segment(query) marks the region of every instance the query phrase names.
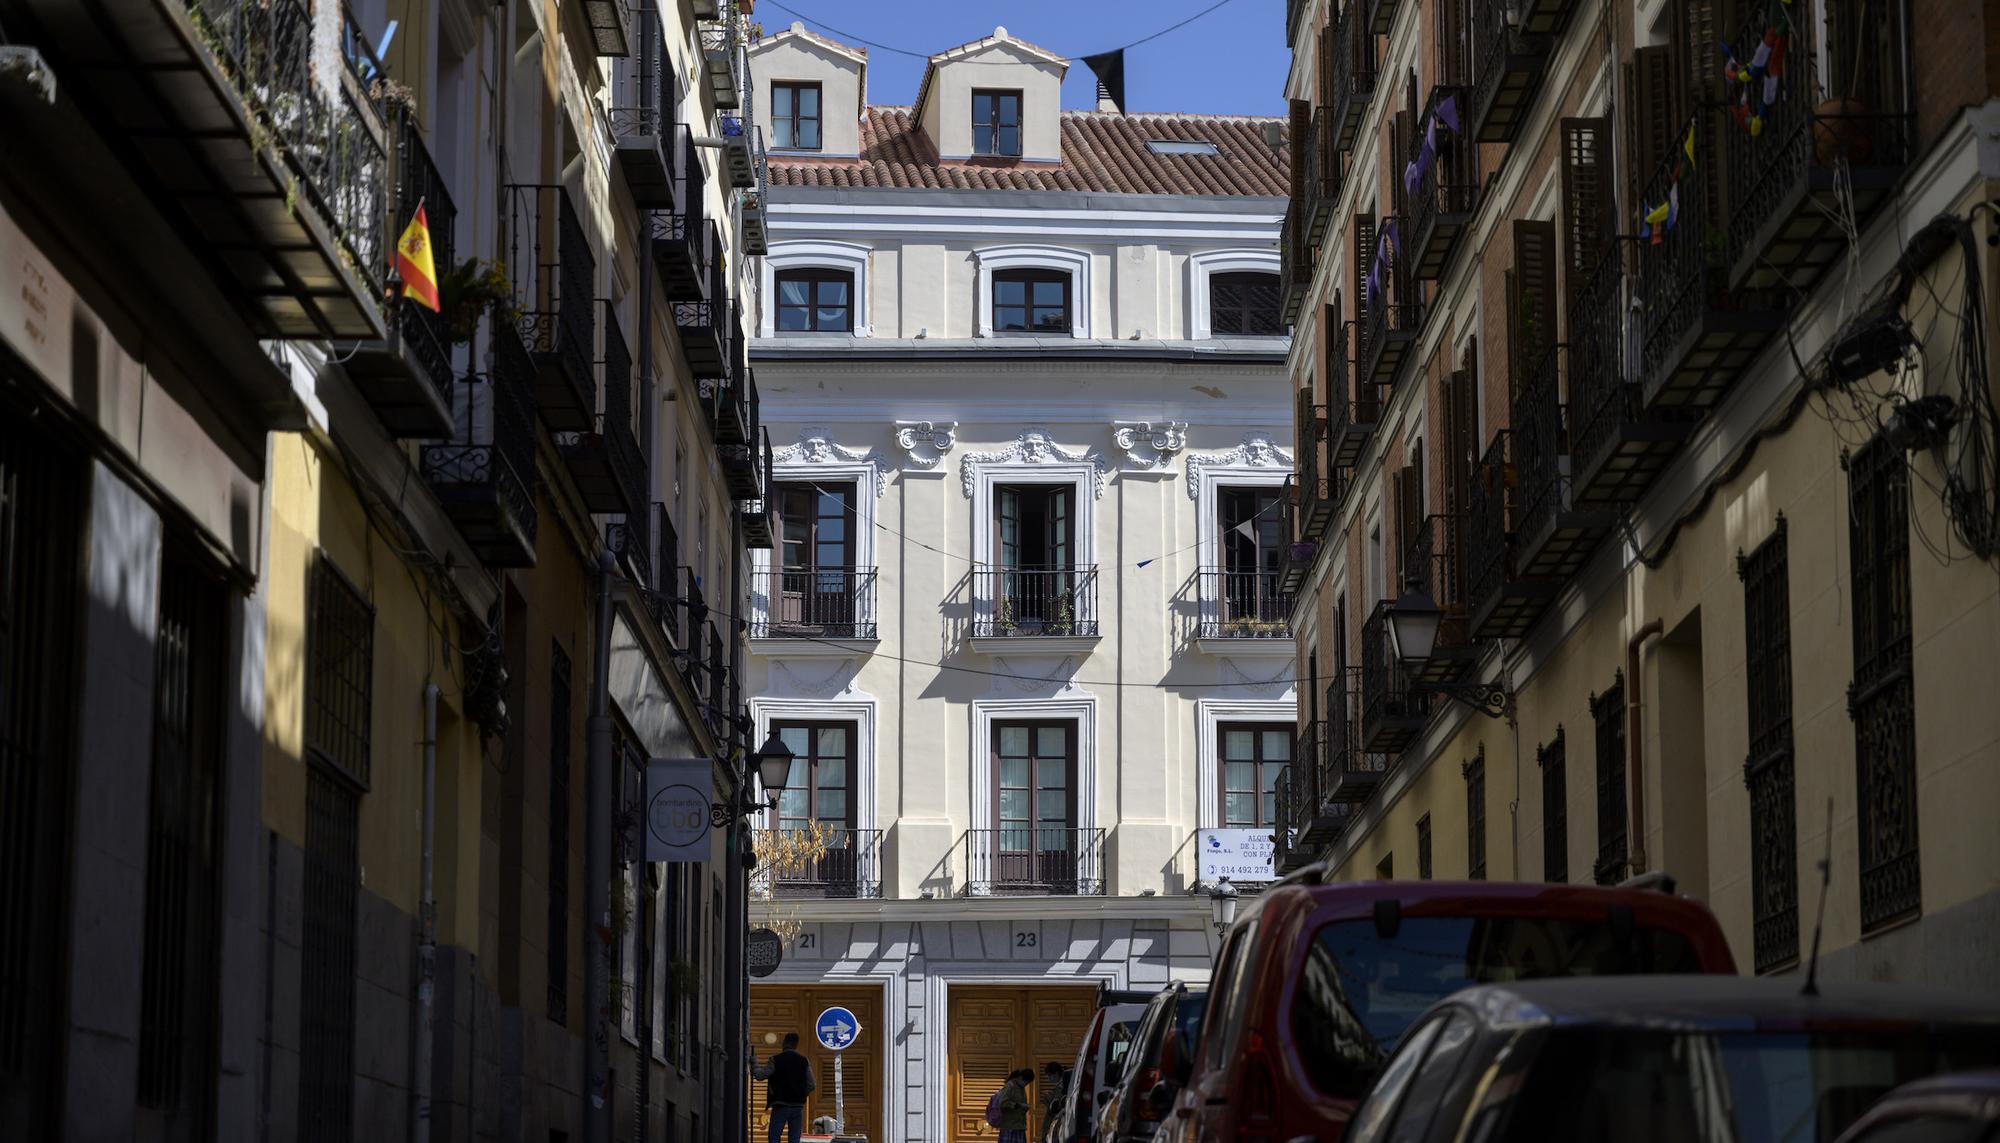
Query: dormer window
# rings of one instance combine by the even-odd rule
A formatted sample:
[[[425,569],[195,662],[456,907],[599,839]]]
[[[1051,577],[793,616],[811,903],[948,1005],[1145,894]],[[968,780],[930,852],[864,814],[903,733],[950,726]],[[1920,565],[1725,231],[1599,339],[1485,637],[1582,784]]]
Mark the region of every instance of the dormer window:
[[[1064,271],[1044,268],[997,270],[992,277],[992,327],[995,333],[1020,332],[1070,336],[1073,329],[1071,315],[1071,276]]]
[[[975,90],[972,94],[973,153],[977,155],[1018,156],[1022,153],[1021,138],[1021,91]]]
[[[1260,272],[1229,272],[1213,274],[1210,278],[1210,326],[1212,335],[1220,337],[1277,335],[1285,333],[1280,311],[1279,275]]]
[[[819,150],[821,146],[820,118],[821,88],[820,83],[774,82],[771,89],[772,115],[772,144],[775,148],[798,150]]]

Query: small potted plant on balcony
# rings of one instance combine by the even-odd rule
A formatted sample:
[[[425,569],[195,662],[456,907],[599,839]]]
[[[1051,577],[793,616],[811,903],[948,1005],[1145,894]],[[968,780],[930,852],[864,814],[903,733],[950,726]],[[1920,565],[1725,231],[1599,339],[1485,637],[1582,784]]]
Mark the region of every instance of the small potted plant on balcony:
[[[439,280],[439,297],[441,313],[453,345],[468,343],[475,336],[480,318],[490,313],[498,320],[505,321],[513,319],[513,286],[507,275],[504,263],[471,257],[446,271]]]

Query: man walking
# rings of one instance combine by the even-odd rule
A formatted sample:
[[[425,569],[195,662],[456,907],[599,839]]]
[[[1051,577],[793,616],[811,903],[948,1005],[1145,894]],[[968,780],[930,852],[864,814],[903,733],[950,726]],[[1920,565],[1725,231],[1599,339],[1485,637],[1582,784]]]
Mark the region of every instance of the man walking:
[[[769,1115],[767,1143],[778,1143],[781,1134],[788,1134],[788,1143],[799,1143],[803,1128],[806,1100],[816,1088],[810,1063],[797,1049],[800,1037],[795,1033],[787,1033],[782,1048],[767,1064],[758,1065],[752,1056],[752,1073],[755,1078],[767,1081],[767,1104]]]
[[[1056,1118],[1066,1095],[1066,1068],[1060,1062],[1050,1061],[1045,1064],[1043,1073],[1041,1099],[1043,1114],[1043,1132],[1046,1137],[1048,1124]]]
[[[1033,1068],[1021,1068],[1010,1074],[1008,1081],[1000,1095],[999,1143],[1027,1143],[1028,1114],[1032,1105],[1027,1090],[1035,1077]]]

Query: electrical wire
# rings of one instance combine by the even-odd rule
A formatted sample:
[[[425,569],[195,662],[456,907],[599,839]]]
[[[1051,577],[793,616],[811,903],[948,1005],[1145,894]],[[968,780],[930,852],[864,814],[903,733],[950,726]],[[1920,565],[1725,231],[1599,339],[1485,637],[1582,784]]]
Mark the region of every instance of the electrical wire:
[[[778,9],[803,21],[817,26],[846,42],[858,44],[884,52],[927,61],[938,53],[915,51],[882,43],[841,29],[776,0],[765,0],[766,6]],[[1119,46],[1096,52],[1074,53],[1070,58],[1079,58],[1128,50],[1164,36],[1198,20],[1226,6],[1236,0],[1218,0],[1208,6],[1177,22]]]

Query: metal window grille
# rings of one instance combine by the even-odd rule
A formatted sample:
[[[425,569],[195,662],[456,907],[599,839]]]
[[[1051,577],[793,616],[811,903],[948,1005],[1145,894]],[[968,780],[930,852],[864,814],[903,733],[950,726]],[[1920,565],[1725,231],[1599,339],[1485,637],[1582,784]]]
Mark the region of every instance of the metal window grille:
[[[1417,825],[1418,874],[1420,880],[1429,880],[1433,878],[1431,817],[1428,813],[1419,818]]]
[[[1566,883],[1568,871],[1567,827],[1566,750],[1563,727],[1559,726],[1553,740],[1537,749],[1537,758],[1542,770],[1544,880],[1553,883]]]
[[[1486,824],[1484,752],[1483,744],[1473,758],[1461,767],[1467,783],[1468,861],[1468,880],[1486,880]]]
[[[310,587],[307,656],[306,746],[322,761],[335,767],[365,790],[370,782],[370,718],[371,714],[373,611],[366,599],[323,553],[315,560]]]
[[[1595,727],[1595,777],[1598,853],[1593,870],[1594,880],[1600,885],[1613,885],[1624,878],[1628,856],[1628,817],[1626,809],[1626,732],[1622,671],[1615,674],[1613,685],[1601,694],[1592,694],[1590,701]]]
[[[50,1130],[36,1118],[50,1111],[54,1055],[43,1048],[53,1041],[57,989],[49,987],[69,958],[62,925],[71,780],[71,729],[76,708],[68,696],[77,605],[82,484],[78,470],[64,450],[9,406],[0,405],[0,1135],[34,1137]]]
[[[1908,471],[1902,451],[1879,436],[1849,458],[1854,660],[1854,677],[1848,695],[1849,714],[1855,725],[1858,788],[1860,893],[1863,931],[1872,931],[1918,913],[1921,897],[1915,776],[1914,703],[1911,630]]]
[[[1747,557],[1739,556],[1738,569],[1745,588],[1746,680],[1750,745],[1743,771],[1750,805],[1754,969],[1761,973],[1790,965],[1798,959],[1798,897],[1787,542],[1785,521],[1780,515],[1775,532]]]
[[[571,785],[571,661],[559,644],[551,649],[551,687],[548,890],[547,985],[547,1017],[558,1025],[567,1025],[568,1003],[568,916],[570,795]]]
[[[141,1105],[169,1113],[178,1131],[193,1139],[209,1135],[209,1093],[215,1090],[211,1016],[217,998],[215,969],[217,789],[227,625],[218,587],[197,565],[171,552],[163,562],[155,649],[153,741],[142,953],[142,985],[138,1095]]]
[[[358,840],[359,791],[341,775],[317,764],[308,766],[301,953],[299,1134],[308,1143],[349,1143],[353,1138],[353,1082],[355,1070],[355,1013],[356,913],[359,885]]]

